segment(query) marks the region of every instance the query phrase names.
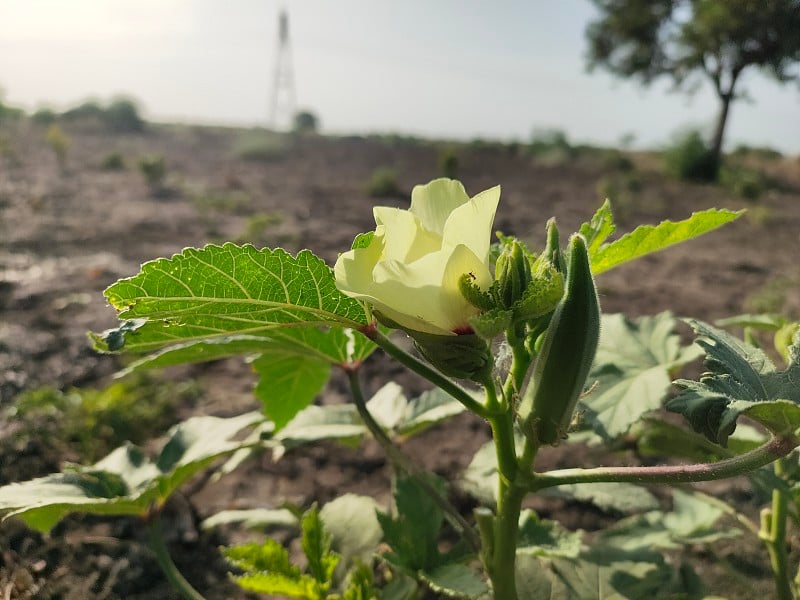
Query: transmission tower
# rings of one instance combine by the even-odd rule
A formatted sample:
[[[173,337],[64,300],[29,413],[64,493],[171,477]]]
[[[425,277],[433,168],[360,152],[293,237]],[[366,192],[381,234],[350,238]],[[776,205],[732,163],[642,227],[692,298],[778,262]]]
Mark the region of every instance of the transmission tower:
[[[278,45],[274,73],[274,78],[270,119],[270,126],[277,130],[282,121],[289,124],[295,113],[296,107],[296,99],[289,33],[288,16],[286,11],[282,10],[279,15]]]

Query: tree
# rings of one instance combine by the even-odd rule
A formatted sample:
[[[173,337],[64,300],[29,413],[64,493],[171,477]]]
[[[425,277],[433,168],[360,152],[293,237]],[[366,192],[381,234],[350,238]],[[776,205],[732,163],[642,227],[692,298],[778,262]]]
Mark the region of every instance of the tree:
[[[313,113],[309,111],[301,111],[295,114],[293,122],[293,131],[297,133],[316,133],[319,126],[319,122],[317,116]]]
[[[751,67],[759,68],[783,83],[800,79],[800,0],[591,0],[600,12],[599,18],[588,25],[586,34],[589,45],[588,60],[589,70],[600,67],[620,76],[638,79],[646,86],[662,76],[672,77],[677,87],[691,90],[700,78],[709,79],[720,102],[719,114],[710,144],[711,174],[715,177],[719,169],[723,139],[731,102],[742,97],[744,93],[738,86],[744,71]]]

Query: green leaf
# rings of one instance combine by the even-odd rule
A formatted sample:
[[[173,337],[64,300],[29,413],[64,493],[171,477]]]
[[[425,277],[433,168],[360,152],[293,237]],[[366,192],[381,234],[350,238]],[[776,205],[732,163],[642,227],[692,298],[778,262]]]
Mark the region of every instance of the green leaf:
[[[239,524],[248,529],[269,530],[275,528],[283,528],[296,529],[298,525],[298,518],[293,512],[285,508],[277,509],[255,508],[256,509],[223,510],[202,521],[201,526],[203,530],[212,529],[219,526],[234,524]]]
[[[347,586],[342,595],[342,600],[375,600],[380,597],[379,592],[375,589],[372,569],[368,566],[363,564],[359,564],[348,573],[347,582]]]
[[[291,563],[288,552],[280,543],[273,539],[267,537],[262,544],[253,543],[221,548],[222,552],[227,561],[236,567],[244,571],[266,572],[267,571],[287,577],[293,580],[299,579],[302,571]]]
[[[490,441],[481,446],[474,455],[470,463],[459,479],[459,487],[483,503],[489,505],[495,505],[498,482],[497,461],[494,443]]]
[[[532,510],[522,510],[519,521],[519,536],[517,546],[517,553],[549,557],[563,557],[576,558],[580,553],[583,546],[582,539],[583,535],[582,531],[571,532],[562,527],[557,521],[540,520]]]
[[[736,426],[737,417],[743,414],[760,423],[778,435],[794,433],[800,426],[800,386],[796,385],[800,377],[799,347],[792,346],[793,360],[785,371],[777,371],[770,359],[759,349],[744,343],[728,333],[698,321],[689,321],[699,338],[695,341],[706,351],[705,365],[708,371],[698,381],[681,380],[674,382],[684,390],[666,404],[669,410],[683,414],[694,428],[714,442],[724,446]]]
[[[118,377],[126,376],[132,373],[153,368],[159,368],[182,364],[189,364],[217,360],[239,355],[257,354],[274,348],[275,343],[272,339],[261,336],[234,335],[199,341],[173,345],[136,360],[117,373]]]
[[[683,458],[699,462],[709,462],[730,457],[732,453],[718,445],[708,440],[705,436],[677,425],[655,418],[644,417],[631,430],[631,435],[635,439],[638,453],[645,457],[664,457]]]
[[[361,303],[338,292],[332,271],[322,260],[305,249],[294,257],[281,249],[257,249],[250,245],[239,246],[227,243],[222,246],[209,245],[201,249],[189,248],[169,259],[162,258],[144,264],[139,275],[118,281],[106,290],[106,297],[124,320],[135,320],[136,328],[124,323],[119,328],[92,336],[99,350],[110,351],[123,348],[133,352],[150,352],[171,344],[205,340],[228,335],[263,335],[280,328],[332,324],[355,328],[366,324],[366,317]]]
[[[408,401],[401,386],[391,380],[383,386],[367,401],[366,405],[368,410],[375,420],[383,429],[391,431],[396,429],[405,419],[405,414],[408,408]]]
[[[701,355],[695,346],[683,347],[679,337],[674,332],[677,321],[668,311],[656,315],[630,320],[621,314],[603,315],[599,345],[588,381],[595,382],[595,387],[582,399],[583,421],[591,425],[594,431],[608,441],[625,434],[633,423],[640,419],[645,413],[660,408],[667,397],[671,387],[671,371]]]
[[[516,576],[519,600],[625,600],[645,598],[656,600],[679,599],[688,600],[701,600],[707,597],[693,572],[687,568],[676,570],[666,563],[661,555],[650,552],[631,553],[612,548],[599,547],[576,559],[546,559],[525,555],[518,555]]]
[[[341,328],[298,327],[286,329],[273,330],[267,335],[232,335],[171,345],[138,359],[119,372],[117,376],[123,376],[139,370],[215,360],[240,355],[256,355],[264,353],[304,356],[343,366],[362,363],[377,347],[367,338],[351,329]]]
[[[648,598],[654,600],[673,598],[679,593],[685,591],[685,587],[673,569],[666,563],[661,555],[645,551],[627,552],[607,547],[598,546],[577,559],[553,559],[549,562],[555,579],[552,598],[575,600],[616,600]]]
[[[633,484],[603,482],[565,485],[540,491],[542,495],[567,498],[590,503],[604,510],[616,510],[622,512],[628,512],[652,510],[658,507],[657,499],[644,488]],[[496,454],[493,442],[487,442],[475,454],[471,462],[459,480],[459,486],[466,492],[487,504],[495,504],[497,484],[498,480]]]
[[[673,510],[666,513],[659,510],[623,519],[599,534],[599,540],[604,544],[631,551],[653,548],[676,549],[688,544],[702,544],[740,535],[740,531],[733,529],[716,529],[717,522],[725,515],[722,509],[707,500],[703,494],[686,492],[676,489],[673,493]]]
[[[425,572],[420,573],[420,578],[438,597],[476,599],[485,595],[489,590],[485,582],[468,566],[460,564],[449,564],[440,567],[429,573]]]
[[[743,314],[731,317],[720,319],[715,322],[718,327],[737,327],[757,329],[771,331],[777,331],[790,321],[785,317],[777,314]]]
[[[710,209],[693,213],[689,218],[678,222],[664,221],[656,226],[648,225],[640,226],[633,231],[610,243],[604,244],[591,253],[591,271],[596,275],[629,261],[660,250],[684,241],[692,239],[719,227],[740,217],[744,211],[734,211],[715,209]]]
[[[324,505],[320,512],[320,516],[327,532],[331,535],[333,548],[339,553],[346,565],[358,560],[365,564],[369,564],[378,544],[382,538],[382,531],[376,515],[379,506],[373,498],[349,493],[340,496]]]
[[[419,585],[413,578],[399,571],[392,570],[392,578],[390,582],[381,589],[381,600],[418,600],[420,596]]]
[[[319,586],[313,578],[304,574],[295,579],[275,573],[256,572],[251,574],[232,577],[237,585],[246,590],[275,597],[286,597],[304,600],[322,600],[325,596],[319,590]]]
[[[411,436],[465,411],[465,406],[439,388],[434,388],[423,393],[410,401],[404,415],[403,421],[399,424],[398,433],[404,436]]]
[[[395,481],[394,497],[397,515],[393,517],[385,513],[378,512],[377,517],[387,543],[393,551],[392,560],[413,573],[421,570],[431,572],[442,563],[442,557],[438,549],[439,532],[443,522],[443,512],[413,478],[398,476]],[[430,474],[430,480],[441,492],[443,488],[442,481]]]
[[[274,423],[275,431],[279,431],[304,408],[308,406],[323,389],[329,378],[331,369],[328,363],[307,356],[287,355],[280,352],[274,353],[264,353],[252,362],[253,369],[259,376],[259,381],[255,388],[255,395],[262,402],[263,411]]]
[[[320,584],[320,590],[327,591],[330,587],[336,567],[342,558],[335,553],[331,552],[331,538],[325,529],[316,506],[312,506],[303,516],[301,520],[301,545],[308,562],[308,570],[313,578]]]
[[[215,417],[194,417],[174,427],[156,462],[151,462],[140,448],[130,445],[122,446],[94,465],[73,468],[68,471],[21,483],[15,483],[0,488],[0,513],[6,514],[4,518],[19,517],[29,526],[39,531],[47,532],[66,515],[75,512],[116,515],[146,515],[153,505],[163,504],[180,485],[216,460],[252,443],[232,440],[237,432],[263,419],[257,412],[227,419]]]
[[[550,563],[539,559],[533,554],[517,554],[516,563],[516,584],[519,600],[566,600],[568,597],[564,588],[550,569]]]
[[[369,231],[371,232],[366,232],[357,234],[352,243],[351,249],[357,249],[364,248],[368,247],[374,237],[374,231]]]
[[[334,439],[344,443],[355,441],[357,443],[367,432],[353,404],[344,405],[309,406],[301,411],[281,430],[276,434],[274,440],[278,443],[272,452],[275,459],[280,458],[285,451],[292,448],[325,439]]]
[[[612,510],[626,513],[652,510],[658,507],[658,501],[651,493],[644,488],[634,484],[607,482],[570,484],[544,490],[540,493],[549,496],[567,498],[590,503],[603,510]]]
[[[464,411],[464,406],[449,395],[437,388],[424,392],[418,397],[410,401],[407,400],[401,387],[393,382],[389,382],[380,389],[367,403],[367,408],[379,424],[388,431],[397,435],[408,436],[421,432],[429,427]]]
[[[588,248],[590,255],[595,253],[610,235],[616,230],[609,200],[605,200],[601,207],[598,209],[589,222],[583,223],[578,231],[586,239]]]

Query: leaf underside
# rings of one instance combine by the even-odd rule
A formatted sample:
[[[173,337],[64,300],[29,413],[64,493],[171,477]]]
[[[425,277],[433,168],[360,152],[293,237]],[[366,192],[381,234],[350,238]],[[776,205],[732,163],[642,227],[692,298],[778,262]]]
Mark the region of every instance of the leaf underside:
[[[679,380],[675,382],[684,391],[667,403],[667,409],[684,415],[695,430],[705,435],[709,440],[724,446],[736,426],[738,417],[743,414],[760,423],[777,435],[793,435],[800,427],[800,339],[790,349],[790,363],[786,370],[780,372],[764,352],[736,338],[730,334],[700,321],[688,321],[698,336],[697,343],[706,353],[705,364],[707,371],[699,381]]]

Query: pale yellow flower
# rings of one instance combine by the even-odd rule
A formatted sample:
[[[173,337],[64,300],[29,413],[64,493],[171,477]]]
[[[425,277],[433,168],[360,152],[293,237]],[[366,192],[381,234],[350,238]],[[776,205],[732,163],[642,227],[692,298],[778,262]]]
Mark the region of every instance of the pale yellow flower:
[[[367,247],[350,250],[339,257],[334,268],[338,288],[347,295],[367,302],[379,313],[403,328],[426,333],[445,335],[470,332],[469,319],[479,311],[465,299],[459,289],[459,278],[468,273],[479,287],[486,289],[492,284],[492,276],[487,263],[494,217],[500,196],[500,186],[487,190],[470,199],[460,181],[438,179],[413,189],[410,210],[376,206],[373,211],[377,226],[372,239]]]

